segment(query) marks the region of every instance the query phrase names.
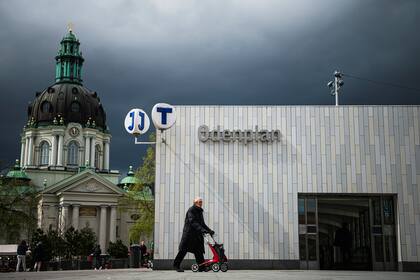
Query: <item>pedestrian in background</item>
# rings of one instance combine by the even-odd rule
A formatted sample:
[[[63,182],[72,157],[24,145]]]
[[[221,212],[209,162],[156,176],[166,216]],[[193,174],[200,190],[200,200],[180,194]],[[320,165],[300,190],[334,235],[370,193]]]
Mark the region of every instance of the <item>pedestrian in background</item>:
[[[95,270],[100,269],[102,269],[101,258],[101,249],[99,243],[95,248],[93,252],[94,262],[94,268]]]
[[[143,239],[140,244],[140,247],[139,247],[141,254],[141,262],[142,266],[148,265],[147,264],[148,255],[147,250],[147,245],[146,247],[145,242]]]
[[[18,245],[17,250],[17,261],[16,272],[19,272],[20,266],[22,263],[23,270],[25,273],[26,269],[26,253],[28,249],[28,247],[25,240],[22,240],[20,244]]]
[[[42,266],[42,262],[43,262],[45,257],[45,253],[44,248],[42,242],[38,242],[38,244],[37,244],[33,254],[33,258],[35,263],[34,267],[34,271],[40,272]]]

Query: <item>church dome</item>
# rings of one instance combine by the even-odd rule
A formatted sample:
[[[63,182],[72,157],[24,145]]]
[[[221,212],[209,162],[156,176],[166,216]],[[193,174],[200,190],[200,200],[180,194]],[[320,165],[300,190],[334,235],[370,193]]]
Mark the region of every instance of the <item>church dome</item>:
[[[13,179],[25,181],[30,181],[30,179],[27,175],[26,173],[20,166],[19,160],[16,160],[14,167],[7,173],[6,178],[9,179]]]
[[[35,100],[28,106],[28,121],[38,126],[53,124],[55,122],[59,123],[61,120],[66,124],[72,122],[94,127],[98,127],[106,130],[106,115],[97,93],[86,88],[79,84],[73,83],[57,83],[38,93],[37,92]]]
[[[129,166],[129,170],[126,177],[123,178],[118,185],[118,186],[123,187],[129,187],[133,185],[140,184],[141,182],[135,175],[132,166]]]
[[[79,48],[80,42],[70,29],[60,43],[60,47],[56,58],[55,84],[48,87],[41,92],[37,92],[35,100],[29,104],[27,113],[28,115],[28,126],[33,127],[54,124],[58,124],[62,125],[72,122],[78,123],[84,126],[107,130],[106,121],[106,115],[99,98],[96,92],[88,89],[82,85],[82,78],[81,76],[84,59]]]

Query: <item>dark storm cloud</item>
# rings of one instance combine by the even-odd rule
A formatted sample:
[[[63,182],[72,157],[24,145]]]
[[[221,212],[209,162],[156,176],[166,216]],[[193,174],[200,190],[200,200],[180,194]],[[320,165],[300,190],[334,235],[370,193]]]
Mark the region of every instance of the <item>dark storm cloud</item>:
[[[149,1],[0,1],[0,83],[1,87],[0,106],[0,126],[2,130],[0,159],[10,162],[20,154],[19,135],[26,120],[26,104],[34,98],[35,92],[44,88],[53,82],[55,54],[68,22],[72,21],[85,58],[84,71],[84,85],[98,92],[105,107],[112,134],[111,164],[113,168],[126,170],[129,164],[138,165],[145,147],[134,146],[122,127],[122,121],[129,108],[140,107],[149,111],[155,102],[166,102],[176,104],[332,104],[333,100],[326,85],[335,69],[363,77],[416,87],[420,65],[418,30],[420,19],[417,15],[420,11],[419,1],[309,1],[228,1]],[[342,104],[420,104],[419,92],[381,86],[347,78],[340,100]]]

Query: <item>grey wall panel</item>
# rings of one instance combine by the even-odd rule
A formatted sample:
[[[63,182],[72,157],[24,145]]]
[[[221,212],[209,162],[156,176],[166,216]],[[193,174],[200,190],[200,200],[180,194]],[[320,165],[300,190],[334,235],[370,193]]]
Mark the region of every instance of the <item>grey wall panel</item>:
[[[400,261],[420,261],[420,186],[420,155],[419,106],[185,106],[177,106],[177,121],[175,126],[163,133],[157,132],[156,166],[155,259],[170,259],[175,257],[181,236],[185,213],[195,196],[204,197],[205,218],[209,226],[215,229],[226,246],[228,257],[234,259],[299,259],[298,245],[297,200],[298,193],[362,193],[366,194],[383,193],[397,194],[399,226]],[[250,142],[246,145],[240,142],[199,142],[197,128],[204,123],[211,129],[254,129],[257,124],[260,129],[279,129],[282,134],[282,141],[273,143]],[[165,138],[165,143],[160,142],[161,137]]]

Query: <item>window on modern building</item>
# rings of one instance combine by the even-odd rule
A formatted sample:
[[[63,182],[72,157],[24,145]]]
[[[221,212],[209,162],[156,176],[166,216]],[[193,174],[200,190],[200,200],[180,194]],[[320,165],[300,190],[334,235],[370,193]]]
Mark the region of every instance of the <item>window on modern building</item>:
[[[76,141],[71,141],[68,145],[68,156],[67,165],[78,165],[78,160],[79,146]]]
[[[99,145],[96,145],[95,148],[95,162],[94,160],[95,165],[93,165],[97,168],[100,168],[100,157],[101,149]]]
[[[40,165],[48,165],[49,163],[49,146],[48,142],[44,141],[40,143]]]

